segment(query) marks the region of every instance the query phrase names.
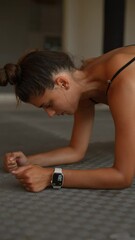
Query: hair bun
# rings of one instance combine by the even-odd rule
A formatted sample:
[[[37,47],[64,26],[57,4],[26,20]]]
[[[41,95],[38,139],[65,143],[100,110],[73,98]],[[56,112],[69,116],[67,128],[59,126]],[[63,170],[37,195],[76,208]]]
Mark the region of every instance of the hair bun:
[[[16,84],[18,80],[19,75],[20,77],[20,72],[21,70],[19,65],[17,65],[9,63],[10,64],[7,64],[3,67],[5,68],[0,69],[0,85],[2,86],[6,86],[9,82],[12,85],[16,85]]]

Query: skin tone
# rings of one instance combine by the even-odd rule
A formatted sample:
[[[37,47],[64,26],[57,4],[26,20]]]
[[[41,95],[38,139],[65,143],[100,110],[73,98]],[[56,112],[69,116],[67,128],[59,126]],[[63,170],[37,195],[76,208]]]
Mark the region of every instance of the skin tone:
[[[132,59],[135,55],[135,45],[123,48],[117,49],[101,56],[87,61],[84,68],[72,72],[64,71],[52,76],[55,84],[54,90],[47,89],[43,95],[36,97],[31,95],[30,104],[44,109],[50,117],[57,115],[69,114],[74,115],[74,124],[71,139],[68,146],[53,150],[49,152],[28,156],[27,157],[21,152],[8,153],[5,157],[5,169],[15,175],[15,176],[25,188],[26,190],[36,192],[41,191],[51,185],[51,181],[54,170],[53,165],[66,164],[80,161],[85,155],[89,142],[93,125],[95,104],[89,99],[91,98],[98,102],[108,104],[115,124],[115,141],[114,164],[108,168],[104,168],[84,170],[67,170],[63,169],[64,179],[63,187],[85,188],[108,189],[119,189],[131,186],[135,173],[135,150],[134,146],[135,134],[135,126],[134,122],[135,116],[135,61],[131,64],[118,75],[112,83],[106,96],[106,91],[108,84],[108,79],[111,79],[118,69]]]

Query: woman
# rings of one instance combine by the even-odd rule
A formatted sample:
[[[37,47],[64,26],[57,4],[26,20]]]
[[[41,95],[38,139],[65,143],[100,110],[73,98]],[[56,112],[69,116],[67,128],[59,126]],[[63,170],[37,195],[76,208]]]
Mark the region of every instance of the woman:
[[[113,50],[99,57],[85,61],[80,69],[76,69],[73,63],[67,54],[58,52],[42,51],[35,51],[28,54],[21,59],[16,65],[12,64],[7,64],[4,68],[0,70],[0,85],[5,86],[9,83],[15,86],[15,92],[18,99],[24,102],[29,103],[39,108],[43,108],[50,116],[67,114],[74,115],[74,123],[73,130],[70,142],[68,146],[62,148],[39,154],[26,157],[22,152],[7,153],[5,157],[5,167],[9,172],[13,173],[16,177],[28,191],[38,192],[50,186],[58,188],[63,187],[86,188],[111,189],[119,189],[131,186],[135,173],[135,80],[135,46],[128,46]],[[83,170],[77,170],[55,169],[51,166],[62,164],[66,164],[80,161],[84,156],[88,146],[90,135],[92,130],[94,115],[95,103],[103,103],[109,105],[110,110],[115,124],[115,149],[114,162],[113,166],[106,168]]]

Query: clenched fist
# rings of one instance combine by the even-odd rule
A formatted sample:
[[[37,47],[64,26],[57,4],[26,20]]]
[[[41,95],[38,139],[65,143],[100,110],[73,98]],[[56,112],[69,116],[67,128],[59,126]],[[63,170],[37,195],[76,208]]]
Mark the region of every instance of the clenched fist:
[[[12,153],[7,153],[4,157],[4,167],[5,171],[9,172],[13,172],[12,171],[17,169],[19,165],[20,166],[24,166],[29,165],[29,162],[26,156],[21,152],[10,152]]]
[[[12,172],[13,176],[14,174],[15,176],[24,187],[27,191],[34,192],[39,192],[43,190],[51,185],[52,173],[53,175],[54,169],[52,168],[43,168],[39,166],[31,165],[26,166],[18,167],[18,169],[13,171]]]

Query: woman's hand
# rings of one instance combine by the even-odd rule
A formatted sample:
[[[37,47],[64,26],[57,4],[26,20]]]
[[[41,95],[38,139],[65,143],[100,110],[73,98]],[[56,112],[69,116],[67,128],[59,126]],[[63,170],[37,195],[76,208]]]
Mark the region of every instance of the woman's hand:
[[[12,171],[17,169],[19,165],[20,166],[24,166],[29,164],[29,162],[26,156],[21,152],[10,152],[12,153],[7,153],[4,158],[4,167],[5,171],[9,172],[13,172]]]
[[[39,166],[35,165],[27,165],[29,166],[18,167],[18,169],[13,171],[12,172],[19,181],[25,188],[28,191],[35,192],[39,192],[43,190],[51,185],[51,181],[54,170],[53,168],[43,168]]]

